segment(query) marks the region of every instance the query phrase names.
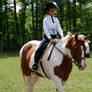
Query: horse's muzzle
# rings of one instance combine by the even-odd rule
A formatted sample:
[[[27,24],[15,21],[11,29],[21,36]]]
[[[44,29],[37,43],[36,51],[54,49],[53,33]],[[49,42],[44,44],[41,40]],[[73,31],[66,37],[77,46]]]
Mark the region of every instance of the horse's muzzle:
[[[86,66],[86,64],[83,66],[80,65],[78,66],[79,70],[84,70]]]

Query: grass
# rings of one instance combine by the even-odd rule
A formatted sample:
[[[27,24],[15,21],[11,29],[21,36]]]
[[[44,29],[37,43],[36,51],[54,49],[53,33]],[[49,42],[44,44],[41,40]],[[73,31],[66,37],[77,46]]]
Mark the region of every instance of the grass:
[[[21,73],[20,62],[19,58],[16,54],[14,57],[14,53],[13,55],[9,55],[9,58],[7,55],[7,58],[0,58],[0,92],[27,92],[26,89],[23,78]],[[65,86],[65,91],[68,92],[92,92],[92,58],[88,58],[86,61],[87,66],[85,70],[83,71],[79,71],[75,65],[73,66],[73,70],[68,81],[67,82]],[[37,84],[35,85],[34,92],[56,92],[56,89],[54,84],[51,80],[43,79],[41,78]]]

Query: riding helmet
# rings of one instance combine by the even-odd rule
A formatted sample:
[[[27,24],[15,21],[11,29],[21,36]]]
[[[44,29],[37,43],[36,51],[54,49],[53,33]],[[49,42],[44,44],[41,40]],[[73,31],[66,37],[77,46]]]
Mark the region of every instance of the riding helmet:
[[[50,2],[46,4],[45,5],[45,13],[47,13],[47,11],[51,8],[57,8],[57,6],[56,2]]]

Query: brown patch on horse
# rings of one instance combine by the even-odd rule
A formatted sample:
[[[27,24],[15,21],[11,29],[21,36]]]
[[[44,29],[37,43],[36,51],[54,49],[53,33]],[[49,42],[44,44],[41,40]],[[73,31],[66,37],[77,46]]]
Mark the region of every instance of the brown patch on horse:
[[[82,45],[85,53],[86,48],[85,47],[85,39],[79,37],[75,38],[76,37],[70,37],[67,42],[66,44],[66,48],[70,49],[71,50],[71,54],[73,58],[77,58],[80,59],[81,57],[81,48],[80,48]]]
[[[56,75],[60,78],[62,78],[62,81],[66,81],[68,78],[72,69],[72,62],[67,59],[66,59],[64,56],[63,61],[61,65],[55,67],[54,70],[55,75]]]
[[[36,44],[32,44],[34,46],[30,49],[28,49],[26,56],[26,60],[28,65],[31,59],[31,57],[35,51],[37,46]]]
[[[29,62],[31,58],[31,54],[30,57],[28,59],[26,58],[30,51],[33,47],[35,45],[31,44],[27,44],[23,49],[21,59],[21,66],[23,74],[24,75],[29,76],[31,73],[32,72],[30,68],[29,67]]]
[[[57,75],[60,79],[61,77],[63,81],[66,81],[68,78],[72,70],[72,62],[68,59],[64,57],[63,56],[63,60],[61,65],[55,67],[54,70],[55,75]],[[66,44],[66,48],[67,48],[71,49],[73,38],[74,37],[70,36]],[[76,44],[76,42],[73,43]]]
[[[76,41],[73,43],[74,38],[73,37],[69,37],[69,38],[66,44],[66,48],[72,49],[70,48],[72,48],[72,44],[76,44]]]
[[[37,44],[27,44],[24,48],[22,53],[21,62],[21,67],[23,75],[29,76],[33,73],[37,74],[37,75],[42,77],[42,75],[36,72],[33,72],[29,67],[29,63],[31,59],[32,55],[35,51],[37,46]]]
[[[80,48],[82,45],[85,53],[85,46],[84,42],[86,41],[84,40],[88,38],[89,37],[84,37],[86,38],[84,39],[82,38],[78,38],[78,36],[76,33],[75,37],[71,36],[70,36],[68,40],[67,39],[66,48],[67,48],[71,50],[71,54],[73,58],[79,58],[77,59],[81,60],[81,48]],[[57,75],[60,79],[61,77],[63,81],[66,81],[68,78],[72,70],[72,62],[68,59],[64,57],[61,65],[55,67],[54,70],[55,75]],[[80,63],[79,61],[78,63]]]

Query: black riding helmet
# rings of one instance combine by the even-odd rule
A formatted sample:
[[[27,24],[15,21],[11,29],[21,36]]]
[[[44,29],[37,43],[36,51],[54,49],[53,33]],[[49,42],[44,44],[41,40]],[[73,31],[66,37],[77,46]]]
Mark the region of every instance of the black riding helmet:
[[[57,4],[54,2],[50,2],[46,4],[45,5],[45,12],[47,15],[47,11],[51,8],[57,8]]]

